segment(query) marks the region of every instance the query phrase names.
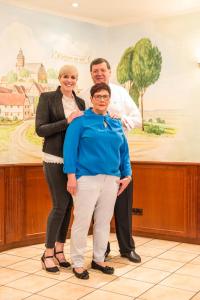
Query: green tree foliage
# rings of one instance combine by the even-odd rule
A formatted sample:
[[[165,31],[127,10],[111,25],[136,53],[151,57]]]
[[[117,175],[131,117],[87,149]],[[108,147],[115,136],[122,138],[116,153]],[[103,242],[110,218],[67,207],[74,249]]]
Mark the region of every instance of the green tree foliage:
[[[132,98],[138,107],[139,107],[139,98],[140,94],[138,89],[136,85],[133,83],[132,82],[130,89],[129,88],[129,93]]]
[[[8,83],[13,83],[17,81],[18,80],[17,73],[16,73],[12,71],[11,71],[7,73],[6,78]]]
[[[28,78],[30,76],[30,72],[26,69],[25,70],[24,68],[20,70],[19,73],[19,77],[24,78]]]
[[[146,90],[150,85],[155,83],[158,79],[160,75],[161,68],[162,62],[162,57],[160,52],[157,47],[152,45],[151,41],[147,38],[143,38],[137,42],[135,46],[130,47],[126,49],[117,67],[117,77],[118,81],[122,84],[129,83],[129,93],[130,95],[138,106],[140,101],[140,105],[142,117],[142,127],[144,131],[143,110],[143,97]]]
[[[142,119],[143,121],[143,97],[146,90],[150,85],[155,83],[158,79],[160,75],[162,62],[162,57],[160,52],[156,46],[153,46],[150,40],[146,38],[144,38],[139,41],[136,44],[134,48],[134,54],[132,62],[132,66],[133,80],[138,89],[140,97],[141,105],[141,109]],[[142,127],[144,130],[144,126],[142,123]]]
[[[132,81],[132,70],[131,65],[132,67],[133,51],[133,47],[128,47],[130,48],[127,48],[122,56],[122,57],[117,67],[117,79],[119,83],[123,84],[127,82],[128,81]]]
[[[58,71],[54,70],[56,69],[50,68],[47,70],[47,77],[50,79],[57,79],[58,77]]]

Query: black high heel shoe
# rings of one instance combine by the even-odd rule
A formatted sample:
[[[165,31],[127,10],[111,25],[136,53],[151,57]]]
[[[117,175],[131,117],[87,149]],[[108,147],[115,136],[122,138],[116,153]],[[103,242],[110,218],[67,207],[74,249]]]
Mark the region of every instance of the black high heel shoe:
[[[55,256],[58,254],[63,253],[63,251],[58,251],[57,253],[55,247],[54,250],[54,257],[58,264],[61,268],[67,268],[71,266],[71,264],[67,261],[62,261],[64,262],[59,261],[59,259]]]
[[[75,270],[75,268],[73,268],[73,272],[77,278],[85,280],[89,279],[89,274],[87,270],[84,270],[84,271],[80,273]]]
[[[41,258],[42,268],[48,272],[54,274],[58,274],[60,271],[58,267],[57,266],[51,267],[47,267],[45,263],[45,260],[48,258],[54,258],[54,256],[45,256],[45,252]]]
[[[105,267],[100,265],[94,261],[92,261],[91,266],[92,269],[96,269],[101,271],[102,272],[106,274],[112,275],[114,273],[114,269],[113,267],[105,266]]]

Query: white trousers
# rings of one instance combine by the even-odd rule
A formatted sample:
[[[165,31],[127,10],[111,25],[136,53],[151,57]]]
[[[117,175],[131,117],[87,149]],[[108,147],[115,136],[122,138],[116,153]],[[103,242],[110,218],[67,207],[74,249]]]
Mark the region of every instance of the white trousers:
[[[76,195],[73,199],[74,203],[74,219],[71,230],[70,252],[73,267],[83,267],[84,263],[84,255],[87,245],[87,237],[92,217],[94,212],[93,239],[93,260],[96,262],[100,262],[104,261],[110,230],[110,222],[113,215],[115,202],[116,200],[119,187],[118,181],[119,177],[107,175],[97,175],[95,176],[83,176],[78,179],[77,184],[77,191]]]

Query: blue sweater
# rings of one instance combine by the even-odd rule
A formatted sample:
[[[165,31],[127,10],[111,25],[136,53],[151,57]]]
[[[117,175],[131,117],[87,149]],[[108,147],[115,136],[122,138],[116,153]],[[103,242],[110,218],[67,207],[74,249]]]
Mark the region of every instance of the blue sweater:
[[[66,132],[63,151],[64,159],[64,168],[63,166],[64,173],[75,173],[77,178],[78,178],[84,175],[92,175],[103,174],[117,176],[122,178],[132,174],[130,162],[129,151],[127,141],[122,128],[121,121],[111,118],[108,113],[106,116],[95,114],[90,108],[84,112],[84,115],[75,119],[69,126]]]

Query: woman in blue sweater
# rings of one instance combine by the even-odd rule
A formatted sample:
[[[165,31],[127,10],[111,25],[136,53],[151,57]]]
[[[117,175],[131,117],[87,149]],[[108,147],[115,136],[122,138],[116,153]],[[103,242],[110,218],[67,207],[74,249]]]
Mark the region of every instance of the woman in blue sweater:
[[[117,119],[111,118],[107,111],[110,99],[111,93],[110,87],[105,83],[101,83],[93,86],[90,90],[93,107],[85,111],[84,115],[74,120],[70,125],[67,131],[64,144],[64,173],[68,174],[67,190],[72,194],[74,203],[74,219],[71,231],[71,240],[70,249],[73,266],[73,271],[76,276],[81,279],[89,279],[89,273],[84,268],[84,253],[86,248],[87,236],[91,220],[94,213],[93,242],[93,258],[91,266],[93,269],[97,269],[107,274],[113,274],[114,269],[106,265],[104,261],[105,255],[110,229],[110,222],[113,214],[116,198],[127,186],[131,179],[131,170],[128,146],[127,141],[122,128],[121,121]]]

